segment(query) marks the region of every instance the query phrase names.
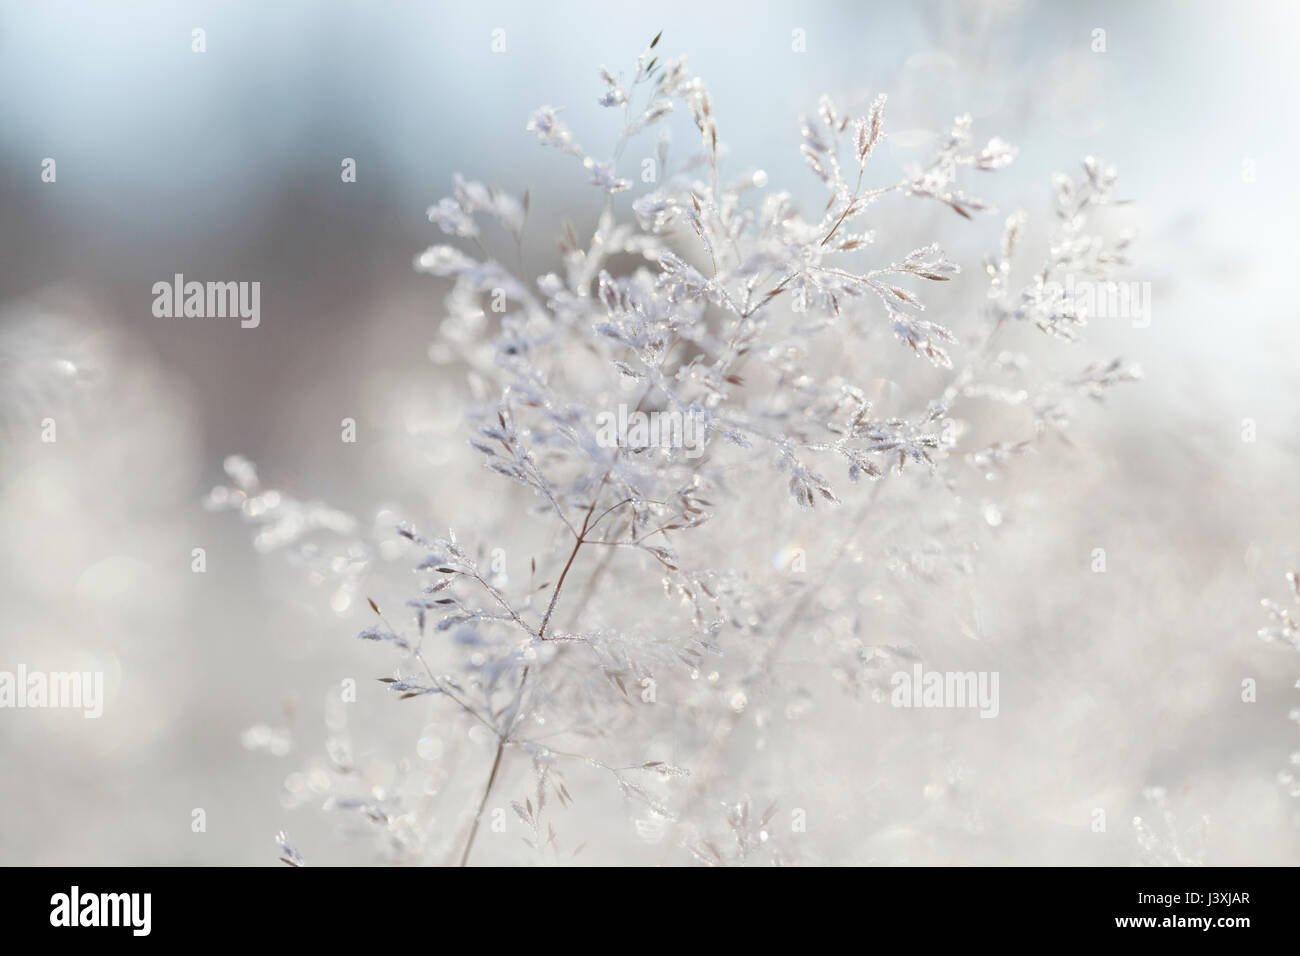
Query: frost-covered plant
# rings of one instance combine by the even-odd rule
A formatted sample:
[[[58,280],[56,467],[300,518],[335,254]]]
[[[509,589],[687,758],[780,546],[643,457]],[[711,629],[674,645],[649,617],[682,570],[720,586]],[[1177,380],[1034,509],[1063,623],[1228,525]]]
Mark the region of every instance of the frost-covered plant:
[[[1166,789],[1160,787],[1147,787],[1141,792],[1149,810],[1149,817],[1135,816],[1132,821],[1139,850],[1139,863],[1145,866],[1204,866],[1204,842],[1210,821],[1204,815],[1187,828],[1180,824],[1170,805]]]
[[[1280,643],[1300,652],[1300,621],[1285,607],[1269,599],[1263,599],[1261,603],[1271,617],[1270,625],[1259,630],[1259,636],[1268,643]],[[1300,797],[1300,783],[1295,768],[1300,766],[1300,749],[1290,755],[1288,768],[1279,772],[1279,780],[1291,797]],[[1300,604],[1300,573],[1293,569],[1287,572],[1286,577],[1293,599]],[[1290,710],[1289,717],[1294,722],[1300,725],[1300,707]],[[1300,680],[1296,680],[1295,686],[1300,689]]]
[[[760,171],[727,174],[712,98],[682,59],[660,60],[655,37],[627,77],[602,70],[602,104],[622,115],[622,130],[608,159],[587,151],[553,107],[537,109],[526,126],[543,144],[573,156],[599,195],[600,213],[589,237],[565,223],[557,269],[535,277],[522,272],[530,201],[461,177],[428,217],[449,238],[418,255],[416,269],[450,283],[437,352],[449,375],[465,373],[470,454],[481,456],[491,507],[474,527],[432,534],[406,522],[398,532],[420,582],[401,615],[370,601],[376,619],[358,636],[390,646],[396,669],[383,679],[396,699],[426,700],[458,745],[456,786],[431,788],[397,774],[376,787],[337,735],[331,747],[327,801],[377,823],[392,859],[466,863],[490,855],[479,835],[486,817],[509,803],[528,846],[561,861],[594,837],[591,811],[561,818],[568,804],[609,805],[596,776],[624,795],[634,837],[661,848],[646,859],[716,864],[796,861],[804,852],[772,825],[796,755],[767,747],[773,723],[800,721],[836,683],[853,719],[864,719],[857,698],[881,699],[891,662],[926,657],[950,576],[973,575],[980,538],[1000,523],[1003,505],[979,498],[1012,461],[1066,428],[1076,397],[1096,399],[1137,372],[1116,359],[1060,375],[1032,360],[1037,329],[1070,343],[1087,320],[1065,277],[1105,280],[1124,264],[1124,246],[1093,231],[1091,215],[1112,201],[1115,172],[1089,157],[1079,180],[1057,177],[1057,229],[1039,266],[1019,268],[1026,217],[1011,215],[975,301],[963,300],[959,266],[934,242],[899,245],[910,224],[885,210],[939,204],[959,227],[987,208],[965,181],[1009,165],[1016,151],[997,138],[975,146],[969,117],[958,117],[928,162],[883,183],[871,160],[887,136],[883,95],[856,119],[824,97],[802,124],[802,154],[825,194],[810,216]],[[379,539],[358,537],[354,519],[261,487],[250,463],[236,456],[210,502],[259,524],[259,547],[293,546],[319,580],[337,580],[336,598],[373,593]],[[603,441],[597,420],[620,409],[699,426],[703,452],[630,435]],[[638,194],[619,161],[650,134],[658,183]],[[683,112],[693,126],[692,144],[676,165],[669,128]],[[302,862],[281,836],[283,856]]]

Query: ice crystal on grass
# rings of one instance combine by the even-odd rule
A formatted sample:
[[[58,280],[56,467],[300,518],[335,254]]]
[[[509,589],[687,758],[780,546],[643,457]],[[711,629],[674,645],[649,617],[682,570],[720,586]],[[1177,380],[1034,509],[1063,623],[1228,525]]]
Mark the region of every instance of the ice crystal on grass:
[[[1272,618],[1272,625],[1259,629],[1259,636],[1265,641],[1285,644],[1300,651],[1300,624],[1288,609],[1282,605],[1269,599],[1262,599],[1261,604]],[[1300,575],[1294,570],[1289,570],[1286,576],[1294,601],[1300,605]]]
[[[1140,860],[1143,865],[1156,866],[1204,866],[1204,842],[1210,819],[1202,817],[1189,827],[1181,825],[1171,807],[1166,790],[1162,787],[1146,787],[1142,793],[1150,811],[1148,816],[1135,816],[1132,821],[1140,852]]]
[[[302,867],[306,865],[298,850],[290,843],[285,832],[281,830],[276,836],[275,841],[281,855],[280,860],[287,865],[294,867]]]
[[[800,719],[815,698],[805,685],[813,667],[847,687],[879,690],[881,661],[921,659],[913,641],[945,575],[969,575],[977,536],[1001,522],[1004,506],[967,507],[966,484],[1016,466],[1022,454],[1067,426],[1074,395],[1097,397],[1137,373],[1118,360],[1095,363],[1074,380],[1034,374],[1033,352],[1077,341],[1085,317],[1050,285],[1069,269],[1104,276],[1124,263],[1122,249],[1093,231],[1092,215],[1113,201],[1114,171],[1089,158],[1080,179],[1057,181],[1058,228],[1041,267],[1019,271],[1025,217],[1012,215],[972,302],[972,281],[936,240],[912,235],[908,204],[940,203],[950,228],[972,230],[988,208],[971,181],[1007,168],[1016,150],[996,137],[977,142],[969,116],[958,117],[930,159],[891,181],[871,161],[889,134],[885,96],[854,117],[825,96],[800,123],[802,157],[824,196],[806,213],[763,173],[724,170],[718,119],[707,89],[682,60],[662,57],[657,36],[627,74],[601,69],[597,101],[623,118],[609,154],[588,153],[552,106],[536,110],[525,125],[545,145],[569,154],[593,188],[591,230],[564,222],[554,269],[527,275],[519,249],[530,201],[463,178],[427,214],[446,239],[416,256],[416,268],[449,284],[438,354],[445,367],[466,369],[465,414],[471,425],[461,454],[478,460],[497,511],[484,527],[439,535],[402,525],[417,583],[401,614],[370,600],[374,621],[359,637],[388,645],[396,672],[380,678],[393,693],[394,721],[434,721],[466,744],[451,782],[378,797],[332,763],[329,806],[363,810],[396,858],[465,863],[504,855],[478,836],[493,807],[511,806],[528,849],[549,862],[569,859],[590,840],[581,817],[563,812],[576,801],[624,800],[633,833],[674,860],[714,864],[793,861],[798,853],[774,814],[797,813],[743,757],[739,739],[764,741],[772,722]],[[310,532],[354,533],[340,513],[261,489],[251,468],[237,458],[227,465],[235,485],[213,493],[212,507],[239,509],[267,547],[295,542]],[[702,447],[603,439],[596,420],[618,411],[699,424]],[[347,543],[337,557],[369,588],[374,545]],[[877,607],[900,638],[885,644],[861,632],[865,603]],[[661,175],[634,190],[629,150],[653,154]],[[516,248],[493,249],[485,217],[502,227]],[[512,572],[496,569],[488,549],[505,540]],[[1021,325],[1050,335],[1003,346]],[[676,125],[690,131],[683,156],[667,130]],[[989,409],[1026,410],[1018,424]],[[899,400],[885,401],[881,386],[894,380]],[[893,587],[879,568],[914,590]]]

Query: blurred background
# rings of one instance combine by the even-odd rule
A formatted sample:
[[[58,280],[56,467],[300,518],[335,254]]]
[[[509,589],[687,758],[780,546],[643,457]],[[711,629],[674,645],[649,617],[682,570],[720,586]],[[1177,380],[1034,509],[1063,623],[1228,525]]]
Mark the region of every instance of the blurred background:
[[[989,598],[1004,629],[1034,636],[1031,655],[1069,661],[1078,676],[1046,705],[1003,718],[1027,786],[991,810],[1006,828],[979,848],[930,846],[907,857],[918,862],[1134,862],[1138,853],[1127,818],[1146,809],[1142,788],[1165,787],[1180,822],[1207,818],[1203,858],[1212,864],[1298,862],[1294,802],[1275,778],[1295,748],[1300,658],[1258,640],[1261,597],[1286,597],[1285,569],[1300,562],[1296,308],[1288,290],[1299,260],[1295,49],[1300,13],[1295,3],[718,3],[54,2],[0,4],[0,669],[103,670],[107,701],[98,722],[65,711],[0,711],[0,864],[273,864],[273,833],[288,825],[301,845],[320,841],[333,824],[285,796],[288,764],[272,754],[331,718],[323,701],[342,675],[374,676],[373,649],[358,645],[356,603],[250,547],[250,528],[200,508],[231,452],[249,456],[268,484],[351,511],[366,525],[400,512],[446,527],[466,483],[443,467],[462,438],[455,396],[462,390],[428,359],[446,289],[411,269],[413,256],[439,238],[424,215],[459,173],[533,197],[525,255],[534,274],[559,262],[552,236],[565,215],[588,231],[600,207],[571,162],[523,130],[530,111],[557,105],[583,145],[611,143],[617,131],[597,107],[599,65],[626,70],[655,32],[710,85],[731,170],[756,168],[809,204],[819,192],[798,156],[799,120],[825,91],[851,111],[888,92],[889,163],[902,166],[958,113],[971,112],[978,139],[998,134],[1021,149],[1014,166],[978,191],[1004,209],[1050,210],[1049,175],[1092,153],[1117,166],[1137,234],[1131,278],[1152,283],[1152,323],[1141,330],[1114,323],[1088,330],[1097,346],[1141,363],[1146,381],[1117,394],[1071,459],[1025,465],[1038,505],[990,575]],[[154,317],[152,285],[178,272],[190,279],[261,282],[261,324]],[[1121,807],[1105,839],[1088,841],[1088,799],[1053,790],[1061,759]],[[1109,574],[1038,595],[1025,585],[1059,567],[1082,568],[1098,545],[1109,553]],[[944,242],[954,260],[973,266],[1000,234],[996,215]],[[1073,834],[1047,844],[1015,826],[1029,807]],[[358,442],[338,442],[341,419],[357,421]],[[1241,703],[1242,679],[1258,680],[1258,703]],[[342,159],[356,159],[357,182],[340,181]],[[57,420],[57,443],[41,442],[44,418]],[[192,549],[205,549],[206,573],[192,573]],[[206,811],[207,832],[191,831],[193,809]],[[805,30],[807,52],[791,52],[794,29]],[[41,181],[44,159],[56,160],[57,181]],[[205,30],[206,52],[192,52],[194,28]]]

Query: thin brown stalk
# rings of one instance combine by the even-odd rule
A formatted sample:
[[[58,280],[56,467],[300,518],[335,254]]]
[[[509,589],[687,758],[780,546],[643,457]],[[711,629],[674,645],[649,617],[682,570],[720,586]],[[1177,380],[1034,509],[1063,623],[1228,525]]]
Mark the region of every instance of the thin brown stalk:
[[[460,867],[467,866],[481,820],[499,771],[506,741],[503,735],[498,740],[494,759],[490,773],[470,829],[469,835],[459,862]]]
[[[481,820],[497,778],[505,746],[522,712],[523,697],[533,669],[531,664],[524,667],[509,716],[510,726],[505,732],[498,731],[498,742],[493,764],[471,827],[470,833],[460,860],[460,867],[467,865]],[[581,530],[577,533],[575,542],[557,582],[537,633],[538,640],[544,640],[547,628],[557,605],[562,588],[579,552],[586,541],[586,535],[593,526],[593,516],[604,488],[613,470],[612,465],[601,479],[585,515]],[[637,405],[638,411],[650,395],[649,388]]]

